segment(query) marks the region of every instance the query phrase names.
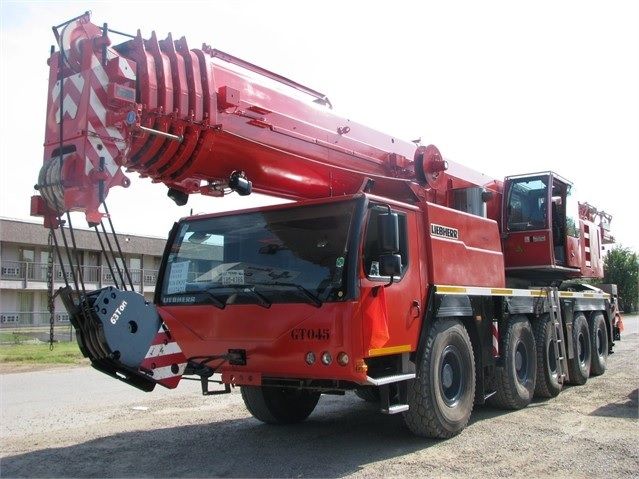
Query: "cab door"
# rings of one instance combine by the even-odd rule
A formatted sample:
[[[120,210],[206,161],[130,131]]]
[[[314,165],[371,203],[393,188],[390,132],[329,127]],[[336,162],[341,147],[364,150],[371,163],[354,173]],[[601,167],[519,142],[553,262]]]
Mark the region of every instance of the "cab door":
[[[424,297],[420,275],[420,254],[417,230],[417,210],[392,208],[392,213],[397,215],[399,245],[397,251],[384,251],[381,247],[380,216],[389,212],[389,207],[385,205],[371,205],[368,209],[362,244],[360,276],[361,296],[362,300],[364,347],[369,356],[403,353],[415,350],[424,304]],[[400,275],[392,278],[380,271],[380,259],[389,253],[398,254],[401,258]]]

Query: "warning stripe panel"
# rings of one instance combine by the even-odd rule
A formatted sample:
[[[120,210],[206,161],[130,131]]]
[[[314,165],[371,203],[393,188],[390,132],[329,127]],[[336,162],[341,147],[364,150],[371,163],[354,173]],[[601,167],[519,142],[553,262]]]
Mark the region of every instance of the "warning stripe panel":
[[[182,352],[178,350],[178,352],[170,354],[163,354],[155,356],[151,356],[147,357],[142,361],[141,366],[145,368],[153,370],[155,368],[161,367],[174,364],[186,364],[186,358]]]
[[[176,388],[181,378],[184,373],[187,363],[186,358],[178,344],[174,341],[170,340],[169,336],[161,325],[145,357],[140,366],[141,372],[148,371],[152,372],[147,376],[168,388]]]
[[[152,343],[154,345],[160,344],[168,342],[173,342],[171,339],[170,335],[164,325],[165,324],[161,324],[156,335],[153,340]]]
[[[149,358],[167,355],[178,354],[183,354],[179,346],[176,342],[171,342],[167,344],[162,343],[152,345],[144,358]]]
[[[173,372],[171,366],[166,366],[155,368],[153,371],[152,379],[156,381],[160,381],[167,378],[175,377],[179,378],[184,372],[186,366],[186,363],[178,365],[178,372]]]
[[[445,285],[435,285],[435,293],[439,295],[452,294],[478,296],[507,296],[530,297],[545,297],[548,293],[543,289],[522,289],[500,288],[476,287],[453,286]],[[560,291],[559,294],[562,297],[581,298],[610,299],[609,293],[585,292],[572,292]]]

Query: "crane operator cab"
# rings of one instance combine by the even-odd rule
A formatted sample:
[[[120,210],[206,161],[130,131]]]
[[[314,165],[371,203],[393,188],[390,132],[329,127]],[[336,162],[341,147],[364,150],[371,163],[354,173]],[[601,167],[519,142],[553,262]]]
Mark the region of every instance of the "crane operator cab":
[[[503,247],[507,276],[512,278],[512,286],[521,285],[517,280],[518,276],[532,278],[535,285],[546,285],[560,277],[567,279],[580,276],[582,272],[582,245],[580,241],[580,222],[578,218],[578,207],[571,197],[571,183],[551,171],[529,175],[506,177],[504,185],[504,203],[502,222]]]

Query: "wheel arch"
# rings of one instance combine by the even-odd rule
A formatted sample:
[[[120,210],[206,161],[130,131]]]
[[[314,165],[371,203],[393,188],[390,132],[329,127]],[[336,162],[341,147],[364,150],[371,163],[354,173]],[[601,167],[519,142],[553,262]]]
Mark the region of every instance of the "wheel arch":
[[[431,286],[429,293],[427,306],[424,313],[416,351],[410,358],[414,363],[423,355],[425,346],[432,326],[438,319],[453,318],[461,321],[470,339],[474,357],[476,386],[475,391],[475,404],[483,404],[485,396],[485,374],[486,368],[494,368],[495,360],[491,355],[492,333],[492,323],[485,318],[495,317],[493,299],[467,295],[447,294],[435,294],[435,287]]]
[[[431,329],[435,321],[442,318],[457,318],[461,320],[467,330],[474,348],[475,348],[474,335],[469,329],[473,311],[470,297],[466,295],[446,295],[436,294],[436,286],[430,286],[429,291],[427,305],[425,309],[415,355],[411,359],[414,361],[423,354],[423,351]]]

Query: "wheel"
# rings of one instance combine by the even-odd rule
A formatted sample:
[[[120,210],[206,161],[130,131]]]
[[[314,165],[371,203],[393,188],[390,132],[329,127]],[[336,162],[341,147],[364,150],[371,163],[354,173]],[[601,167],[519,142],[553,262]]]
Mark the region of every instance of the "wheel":
[[[380,402],[380,392],[378,387],[372,386],[365,386],[359,388],[355,390],[355,395],[364,400],[368,402],[374,402],[372,403]]]
[[[472,347],[467,331],[458,319],[440,319],[432,326],[424,348],[423,355],[416,360],[417,377],[409,383],[407,394],[409,409],[403,413],[405,422],[410,430],[418,436],[437,438],[450,438],[460,433],[466,426],[473,409],[475,390],[475,365]]]
[[[553,334],[554,322],[549,314],[544,314],[534,322],[534,333],[536,348],[537,366],[534,396],[548,398],[557,396],[562,389],[563,384],[559,377],[558,364],[555,352],[555,347],[553,343]]]
[[[508,320],[502,342],[503,367],[496,368],[496,375],[497,389],[495,394],[489,398],[489,403],[494,406],[509,409],[521,409],[525,407],[531,402],[534,395],[537,365],[535,340],[531,325],[526,316],[520,315],[514,315]]]
[[[269,424],[289,424],[304,421],[312,412],[320,399],[320,392],[275,387],[253,386],[241,386],[241,394],[247,409],[256,419]]]
[[[605,320],[603,313],[599,311],[595,311],[590,316],[588,323],[590,335],[591,347],[591,359],[590,374],[593,376],[602,375],[606,370],[609,348],[607,330]]]
[[[573,358],[568,360],[569,378],[571,384],[577,385],[581,385],[585,384],[590,374],[591,360],[591,342],[587,320],[582,312],[579,312],[574,315],[572,330],[573,352]]]

